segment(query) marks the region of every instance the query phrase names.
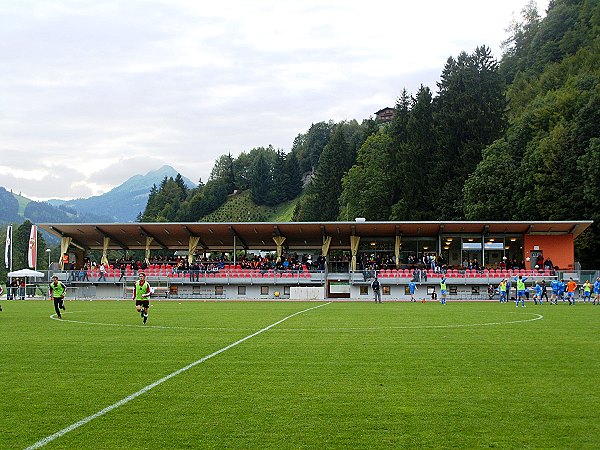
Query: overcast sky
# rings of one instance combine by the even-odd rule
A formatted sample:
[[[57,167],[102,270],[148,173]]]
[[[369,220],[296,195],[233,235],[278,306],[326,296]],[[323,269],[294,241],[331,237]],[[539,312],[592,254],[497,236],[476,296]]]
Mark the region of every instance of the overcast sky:
[[[398,1],[310,0],[196,1],[192,0],[54,1],[1,0],[0,5],[0,185],[34,199],[87,197],[108,191],[134,174],[144,174],[167,163],[195,182],[201,177],[205,182],[217,157],[230,152],[235,156],[254,147],[271,145],[289,152],[294,138],[318,121],[365,120],[382,107],[393,106],[403,87],[414,93],[421,83],[437,91],[435,84],[447,58],[485,43],[499,60],[507,26],[517,17],[527,0],[442,0]],[[543,16],[548,0],[538,0],[538,9]]]

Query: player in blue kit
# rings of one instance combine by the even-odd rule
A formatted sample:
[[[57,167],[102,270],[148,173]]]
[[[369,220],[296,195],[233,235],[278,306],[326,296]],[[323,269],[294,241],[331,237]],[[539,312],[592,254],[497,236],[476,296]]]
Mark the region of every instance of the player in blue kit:
[[[559,286],[560,282],[557,277],[556,279],[552,280],[551,283],[552,294],[551,295],[551,303],[556,305],[559,297]]]
[[[534,304],[538,304],[538,300],[539,302],[539,304],[542,305],[542,287],[537,280],[534,287]]]
[[[442,299],[441,300],[441,304],[444,305],[446,304],[447,287],[446,280],[445,276],[442,276],[442,278],[440,281],[440,287]]]
[[[594,305],[600,305],[600,276],[595,282],[593,286],[593,291],[595,295],[593,302]]]
[[[416,300],[414,297],[415,291],[418,290],[416,282],[412,281],[408,284],[410,296],[411,297],[410,301],[412,302],[416,302]]]
[[[566,303],[565,296],[564,298],[566,288],[566,284],[564,280],[565,279],[561,279],[558,284],[558,295],[559,299],[562,299],[563,303]]]
[[[500,298],[500,303],[506,303],[507,301],[507,283],[506,279],[502,279],[498,287],[499,294]]]
[[[519,278],[515,277],[513,279],[516,283],[517,294],[516,299],[516,307],[520,306],[519,305],[519,299],[521,299],[521,306],[525,308],[524,300],[525,302],[525,293],[526,287],[525,282],[528,278],[523,278],[521,274],[517,277]]]

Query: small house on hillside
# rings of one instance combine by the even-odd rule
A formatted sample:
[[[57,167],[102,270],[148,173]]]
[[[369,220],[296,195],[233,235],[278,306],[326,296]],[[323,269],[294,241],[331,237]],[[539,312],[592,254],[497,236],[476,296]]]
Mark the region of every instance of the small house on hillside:
[[[379,122],[390,122],[393,118],[395,111],[395,109],[390,107],[385,107],[387,108],[380,109],[379,111],[375,112],[376,120]]]

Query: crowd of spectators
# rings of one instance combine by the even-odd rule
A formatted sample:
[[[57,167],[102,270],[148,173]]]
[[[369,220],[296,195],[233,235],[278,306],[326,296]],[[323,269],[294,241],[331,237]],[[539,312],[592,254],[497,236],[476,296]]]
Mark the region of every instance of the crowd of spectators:
[[[257,270],[263,273],[269,271],[325,271],[326,259],[323,255],[285,253],[280,257],[273,253],[259,255],[251,254],[234,260],[227,254],[219,254],[212,256],[198,256],[190,265],[187,256],[156,256],[147,263],[142,259],[123,258],[111,261],[107,267],[86,257],[83,267],[78,269],[71,265],[67,270],[69,274],[68,281],[106,281],[106,275],[110,273],[114,277],[118,275],[121,282],[126,272],[136,272],[151,269],[160,268],[162,273],[167,272],[173,274],[190,273],[191,279],[198,279],[200,274],[216,272],[235,267],[244,270]],[[457,267],[449,266],[441,255],[428,254],[418,258],[410,254],[400,263],[399,268],[411,270],[415,280],[426,281],[428,273],[445,273],[450,269],[457,269],[461,272],[470,271],[477,271],[481,272],[485,269],[526,269],[530,261],[503,258],[499,263],[482,265],[476,258],[466,259]],[[375,272],[387,269],[397,269],[395,255],[387,253],[363,253],[357,261],[357,270]],[[351,257],[349,252],[333,252],[329,257],[327,271],[345,273],[350,269]],[[552,262],[549,258],[545,260],[541,257],[534,262],[539,270],[554,269]]]

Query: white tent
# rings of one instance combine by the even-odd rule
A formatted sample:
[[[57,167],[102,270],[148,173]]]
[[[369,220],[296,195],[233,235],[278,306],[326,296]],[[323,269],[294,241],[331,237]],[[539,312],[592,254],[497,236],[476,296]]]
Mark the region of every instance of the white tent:
[[[19,277],[29,277],[34,278],[43,277],[44,273],[37,271],[29,269],[20,269],[22,270],[13,271],[8,273],[7,276],[12,278]]]

